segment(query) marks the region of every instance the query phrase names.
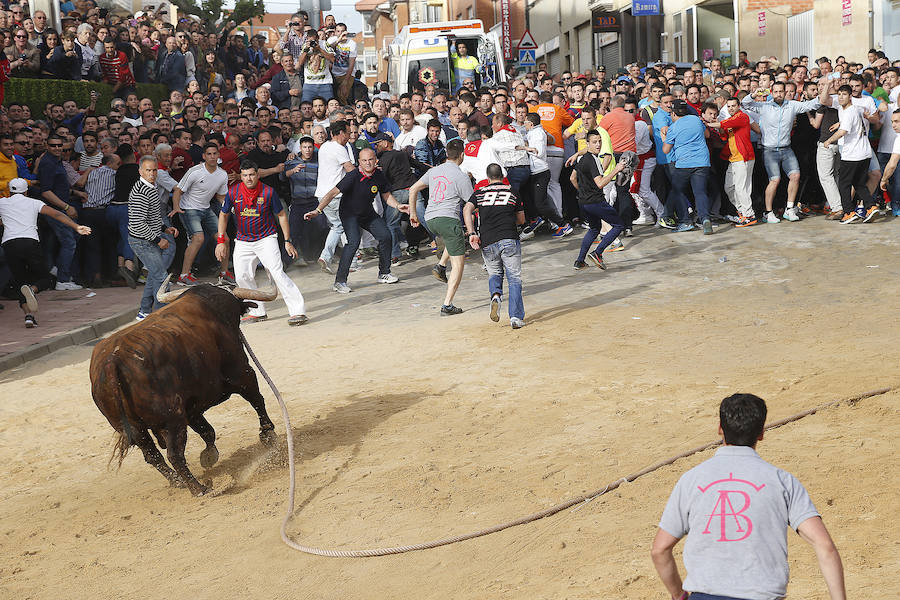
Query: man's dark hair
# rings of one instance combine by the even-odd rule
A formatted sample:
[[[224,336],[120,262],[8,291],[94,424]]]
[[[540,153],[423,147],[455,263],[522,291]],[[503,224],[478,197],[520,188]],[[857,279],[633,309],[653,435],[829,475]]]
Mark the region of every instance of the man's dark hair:
[[[442,130],[442,126],[439,120],[435,118],[428,120],[426,129],[437,128]]]
[[[764,429],[767,412],[765,401],[761,398],[752,394],[739,393],[729,396],[722,400],[719,410],[720,425],[722,429],[725,443],[730,445],[755,447],[758,439]]]
[[[536,113],[529,112],[525,117],[526,120],[530,122],[535,126],[540,126],[541,122],[540,116]]]
[[[459,95],[459,101],[465,102],[473,107],[477,101],[474,95],[469,92],[467,92]]]
[[[852,88],[850,85],[844,84],[839,87],[837,91],[840,93],[841,92],[845,92],[852,95]]]
[[[204,154],[209,148],[215,149],[218,153],[219,149],[219,146],[213,142],[208,142],[204,144],[202,149]]]
[[[459,139],[455,139],[448,142],[446,148],[446,154],[448,160],[455,160],[462,156],[464,151],[464,143]]]
[[[244,159],[240,164],[240,171],[247,170],[258,170],[258,165],[253,161],[249,159]]]
[[[502,169],[500,165],[496,163],[491,163],[486,170],[486,175],[489,180],[494,181],[499,181],[503,179],[503,173]]]
[[[368,112],[370,113],[366,113],[362,118],[360,122],[364,124],[367,120],[371,118],[375,118],[376,120],[380,120],[377,115],[373,112]]]
[[[348,131],[349,125],[346,120],[338,120],[330,124],[330,129],[332,137],[336,136]]]
[[[131,145],[126,143],[118,146],[115,153],[122,160],[127,162],[134,159],[134,150]],[[48,141],[53,138],[52,136],[48,137]]]
[[[86,138],[87,137],[92,138],[95,140],[99,139],[96,133],[91,131],[86,131],[82,133],[82,139]]]
[[[191,137],[193,142],[197,142],[203,139],[205,135],[204,130],[199,126],[195,126],[191,127],[190,131]]]
[[[689,109],[687,103],[681,100],[678,100],[673,104],[672,109],[673,114],[679,117],[683,117],[691,114]]]

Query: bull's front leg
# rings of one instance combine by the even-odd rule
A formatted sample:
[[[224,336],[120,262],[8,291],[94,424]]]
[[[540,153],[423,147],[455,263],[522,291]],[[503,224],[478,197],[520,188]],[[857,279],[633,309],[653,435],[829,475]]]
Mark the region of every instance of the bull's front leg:
[[[203,495],[211,489],[201,484],[193,475],[188,468],[184,454],[186,446],[187,434],[187,428],[185,423],[173,423],[166,427],[167,453],[169,462],[180,477],[185,483],[193,495],[198,496]]]
[[[260,392],[255,372],[248,365],[238,386],[238,393],[246,399],[258,414],[260,425],[260,431],[259,436],[262,443],[269,446],[273,445],[277,438],[274,425],[267,413],[264,399]]]
[[[215,445],[216,436],[215,431],[211,425],[201,413],[197,415],[193,415],[188,418],[188,424],[203,440],[206,444],[206,448],[201,452],[200,461],[204,469],[209,469],[219,460],[219,453]]]

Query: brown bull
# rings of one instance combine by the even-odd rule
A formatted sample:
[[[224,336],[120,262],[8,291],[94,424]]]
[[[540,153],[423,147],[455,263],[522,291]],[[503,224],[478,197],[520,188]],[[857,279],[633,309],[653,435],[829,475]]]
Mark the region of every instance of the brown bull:
[[[214,429],[202,415],[206,410],[225,401],[234,393],[243,396],[258,413],[260,425],[260,440],[270,445],[275,439],[274,426],[267,414],[256,376],[241,345],[239,327],[241,315],[256,304],[247,300],[273,300],[277,292],[236,288],[233,292],[207,284],[172,292],[163,292],[168,283],[168,277],[158,293],[160,301],[171,303],[137,323],[99,342],[93,351],[90,368],[93,400],[119,436],[114,453],[120,465],[131,446],[139,446],[146,460],[175,486],[187,486],[195,496],[209,491],[189,471],[184,456],[188,425],[207,443],[200,456],[201,465],[207,469],[218,461]],[[161,448],[167,451],[170,469],[151,437],[150,431]]]

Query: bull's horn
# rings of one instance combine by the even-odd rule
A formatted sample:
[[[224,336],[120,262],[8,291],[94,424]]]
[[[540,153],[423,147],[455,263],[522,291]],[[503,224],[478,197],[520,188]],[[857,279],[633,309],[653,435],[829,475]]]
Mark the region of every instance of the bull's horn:
[[[169,273],[158,290],[157,295],[157,300],[161,303],[165,304],[170,303],[184,293],[188,288],[177,289],[172,291],[165,291],[173,274]]]
[[[241,299],[261,301],[263,302],[272,301],[277,297],[277,288],[273,286],[262,289],[253,289],[236,287],[231,291],[236,297]]]

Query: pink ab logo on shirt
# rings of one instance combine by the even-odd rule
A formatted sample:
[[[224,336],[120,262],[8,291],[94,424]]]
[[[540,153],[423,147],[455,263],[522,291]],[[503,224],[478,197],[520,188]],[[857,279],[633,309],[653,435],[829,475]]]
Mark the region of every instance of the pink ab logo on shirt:
[[[442,203],[445,199],[450,182],[446,176],[441,175],[436,177],[435,177],[432,183],[433,188],[433,197],[432,201],[436,204]]]
[[[709,516],[703,535],[713,533],[710,528],[714,520],[718,518],[718,525],[719,537],[716,541],[734,542],[743,540],[750,536],[754,527],[752,521],[745,513],[751,506],[751,497],[748,491],[737,489],[717,489],[718,497],[712,512]],[[766,485],[757,486],[750,481],[734,478],[732,473],[729,473],[729,478],[715,481],[705,487],[697,486],[700,492],[705,493],[711,488],[720,484],[740,484],[748,486],[755,492],[760,492]],[[739,509],[735,508],[739,504]]]

